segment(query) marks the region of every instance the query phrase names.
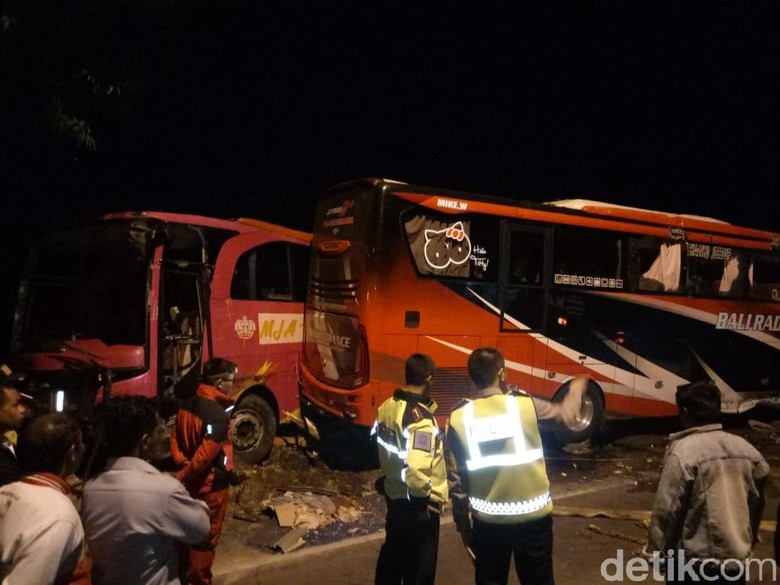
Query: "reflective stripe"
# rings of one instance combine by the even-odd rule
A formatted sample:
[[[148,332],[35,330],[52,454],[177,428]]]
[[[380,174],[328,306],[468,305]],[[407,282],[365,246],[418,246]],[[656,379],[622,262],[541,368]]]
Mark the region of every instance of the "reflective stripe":
[[[551,501],[550,493],[547,492],[537,497],[529,500],[514,502],[490,502],[477,498],[469,497],[469,502],[473,510],[490,515],[523,515],[532,513],[542,509]]]
[[[475,418],[473,402],[468,402],[463,408],[463,419],[470,458],[466,461],[466,465],[469,470],[474,470],[490,467],[512,466],[524,464],[541,459],[544,455],[541,448],[531,449],[527,448],[521,422],[519,410],[515,397],[511,395],[504,395],[506,414],[480,418]],[[480,449],[480,444],[503,439],[511,440],[514,447],[514,452],[483,456]]]
[[[400,450],[396,445],[389,443],[385,441],[377,434],[377,443],[383,448],[387,451],[396,455],[401,458],[405,461],[408,455],[408,451],[404,450]]]

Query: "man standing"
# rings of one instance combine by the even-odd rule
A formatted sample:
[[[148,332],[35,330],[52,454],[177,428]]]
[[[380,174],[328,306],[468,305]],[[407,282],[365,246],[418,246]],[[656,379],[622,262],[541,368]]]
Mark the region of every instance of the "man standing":
[[[93,582],[98,585],[178,585],[180,581],[176,542],[191,545],[206,541],[210,528],[208,507],[205,503],[191,497],[178,480],[160,472],[146,461],[160,452],[164,427],[151,400],[145,398],[127,396],[112,398],[104,408],[104,434],[109,458],[105,471],[86,484],[81,507],[85,533],[93,559]]]
[[[453,517],[468,552],[474,561],[477,585],[507,584],[510,561],[514,553],[516,573],[523,585],[550,585],[554,584],[552,558],[552,505],[537,418],[537,404],[540,418],[554,419],[571,424],[579,413],[583,392],[587,389],[587,378],[573,380],[564,402],[556,403],[533,398],[522,392],[505,393],[506,373],[504,358],[497,349],[481,348],[473,351],[468,360],[469,375],[477,390],[477,398],[463,402],[452,412],[446,437],[450,493],[453,501]]]
[[[237,365],[227,359],[215,358],[204,364],[203,381],[198,388],[196,394],[183,402],[177,414],[176,427],[171,436],[171,450],[174,461],[181,469],[177,476],[191,494],[208,504],[210,519],[210,530],[208,541],[190,548],[188,566],[188,584],[193,585],[210,585],[212,581],[211,569],[228,505],[229,487],[233,465],[233,448],[230,433],[230,421],[225,409],[234,404],[228,393],[237,371]]]
[[[2,364],[0,368],[0,486],[19,480],[22,474],[16,455],[14,446],[7,434],[18,430],[24,419],[26,412],[26,407],[23,401],[31,398],[19,392],[18,388],[25,378],[23,374],[13,374],[8,365]]]
[[[745,583],[745,565],[741,562],[728,564],[721,562],[729,559],[747,560],[758,539],[758,530],[764,505],[764,485],[769,473],[769,466],[761,454],[741,437],[724,432],[719,422],[721,414],[721,399],[719,390],[712,382],[697,382],[678,387],[676,398],[680,416],[685,430],[670,436],[653,508],[646,552],[656,558],[667,557],[666,570],[667,583]]]
[[[21,434],[17,448],[20,464],[27,474],[21,480],[0,488],[0,580],[6,585],[91,584],[89,564],[85,554],[84,534],[78,514],[70,499],[70,488],[64,479],[75,471],[83,453],[81,434],[77,423],[66,415],[58,413],[44,415],[30,422]]]
[[[446,471],[443,456],[443,440],[433,414],[437,405],[430,397],[430,387],[435,367],[433,360],[425,354],[413,354],[407,359],[405,367],[405,387],[395,390],[394,395],[379,407],[376,428],[380,464],[384,475],[384,489],[387,505],[386,528],[386,540],[380,551],[375,577],[376,584],[433,584],[436,570],[441,510],[448,498]]]

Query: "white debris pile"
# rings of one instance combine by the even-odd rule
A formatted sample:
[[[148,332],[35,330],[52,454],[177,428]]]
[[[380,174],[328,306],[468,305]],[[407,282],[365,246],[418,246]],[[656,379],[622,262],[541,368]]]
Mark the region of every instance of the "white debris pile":
[[[345,523],[357,521],[360,516],[360,512],[349,498],[341,495],[331,496],[303,492],[287,491],[283,494],[263,501],[263,508],[273,509],[280,527],[297,527],[312,530],[337,521]]]

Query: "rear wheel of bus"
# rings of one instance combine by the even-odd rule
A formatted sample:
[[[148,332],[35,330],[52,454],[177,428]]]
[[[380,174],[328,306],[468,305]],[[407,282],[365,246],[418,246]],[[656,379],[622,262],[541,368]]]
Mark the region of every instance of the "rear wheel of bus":
[[[580,416],[573,428],[561,423],[555,425],[554,432],[559,441],[565,444],[582,442],[593,438],[602,430],[605,419],[605,411],[603,395],[597,385],[589,380],[587,389],[583,395]],[[562,402],[569,390],[569,383],[565,383],[556,393],[553,398],[553,402]]]
[[[243,396],[235,408],[231,423],[234,453],[238,461],[249,464],[259,464],[267,457],[272,447],[277,428],[276,416],[273,409],[266,400],[255,394]]]

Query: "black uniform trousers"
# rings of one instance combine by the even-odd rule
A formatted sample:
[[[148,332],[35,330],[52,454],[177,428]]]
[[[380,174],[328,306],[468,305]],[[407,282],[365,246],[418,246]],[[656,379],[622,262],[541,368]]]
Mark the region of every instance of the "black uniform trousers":
[[[413,503],[405,499],[393,500],[386,497],[387,508],[386,525],[386,539],[380,551],[376,569],[375,580],[376,585],[433,585],[436,571],[440,524],[440,514],[427,511],[427,505],[417,502]]]
[[[476,585],[507,585],[510,563],[513,553],[517,576],[522,585],[554,585],[552,557],[553,542],[552,515],[548,515],[528,522],[511,524],[496,524],[483,522],[473,517],[473,526],[471,547],[475,555]]]

